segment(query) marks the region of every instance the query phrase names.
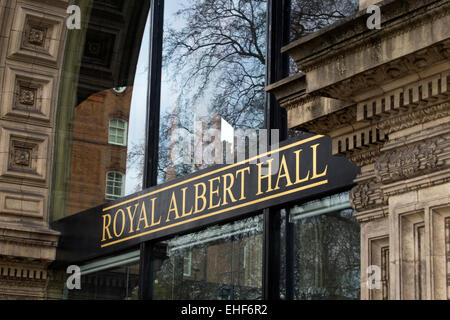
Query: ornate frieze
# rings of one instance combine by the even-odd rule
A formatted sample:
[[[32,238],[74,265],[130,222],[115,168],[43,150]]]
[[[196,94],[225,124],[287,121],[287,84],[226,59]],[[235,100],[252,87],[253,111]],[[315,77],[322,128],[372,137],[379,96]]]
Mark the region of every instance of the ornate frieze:
[[[445,102],[440,104],[434,105],[430,107],[426,107],[418,110],[407,113],[400,114],[399,116],[392,116],[388,118],[382,120],[378,125],[379,128],[383,130],[388,134],[412,127],[421,124],[450,116],[450,102]]]
[[[375,164],[375,173],[382,183],[391,183],[396,181],[408,179],[431,172],[444,164],[443,160],[438,157],[442,150],[441,148],[442,144],[441,138],[436,138],[431,140],[413,144],[383,153],[377,160]]]
[[[355,152],[348,154],[348,159],[359,167],[363,167],[370,164],[374,163],[379,155],[380,155],[380,145],[376,145],[369,148],[367,150]]]
[[[350,200],[353,208],[359,212],[364,211],[388,204],[386,200],[381,189],[381,184],[375,179],[372,179],[361,182],[351,190],[350,196]]]

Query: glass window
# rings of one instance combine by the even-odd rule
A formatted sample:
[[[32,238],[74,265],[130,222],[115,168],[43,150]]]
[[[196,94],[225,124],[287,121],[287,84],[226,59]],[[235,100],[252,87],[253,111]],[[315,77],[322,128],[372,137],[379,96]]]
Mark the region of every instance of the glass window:
[[[127,136],[127,122],[121,119],[112,119],[109,123],[109,134],[108,143],[118,145],[122,146],[126,146]]]
[[[120,256],[104,259],[81,266],[81,286],[80,290],[69,290],[65,289],[65,299],[74,300],[138,300],[139,280],[139,251],[134,251]]]
[[[305,300],[335,300],[360,299],[360,227],[354,216],[354,211],[350,205],[348,193],[343,193],[299,205],[290,209],[289,218],[293,231],[293,284],[292,282],[294,299]]]
[[[158,183],[163,183],[207,167],[235,160],[238,134],[248,136],[254,134],[255,129],[263,128],[265,99],[266,0],[226,1],[192,0],[165,1],[163,44],[163,64],[162,73]],[[261,299],[262,273],[262,222],[259,216],[245,221],[211,227],[206,230],[169,240],[163,243],[167,248],[167,259],[163,260],[156,273],[153,296],[158,299]]]
[[[191,276],[192,264],[192,252],[190,251],[186,252],[185,252],[184,258],[183,273],[184,276],[189,277]]]
[[[161,104],[161,120],[159,154],[159,184],[212,165],[223,163],[225,150],[233,155],[235,146],[234,137],[239,129],[246,130],[263,128],[264,119],[266,28],[266,0],[233,1],[185,0],[174,0],[165,2]]]
[[[106,184],[106,193],[105,198],[108,200],[114,200],[123,196],[124,194],[124,188],[125,176],[121,172],[113,171],[107,173]]]
[[[197,300],[226,300],[261,299],[262,295],[262,215],[220,226],[211,227],[203,231],[182,236],[163,242],[168,256],[159,263],[155,274],[154,285],[154,299],[161,300],[176,300],[180,299]]]
[[[51,196],[50,215],[53,221],[96,207],[121,196],[132,194],[142,190],[145,150],[147,101],[141,97],[147,97],[149,57],[149,30],[150,22],[148,13],[150,1],[133,0],[121,1],[108,1],[107,6],[103,0],[84,1],[80,10],[88,15],[82,20],[81,30],[69,30],[64,55],[59,97],[57,109],[53,176]]]

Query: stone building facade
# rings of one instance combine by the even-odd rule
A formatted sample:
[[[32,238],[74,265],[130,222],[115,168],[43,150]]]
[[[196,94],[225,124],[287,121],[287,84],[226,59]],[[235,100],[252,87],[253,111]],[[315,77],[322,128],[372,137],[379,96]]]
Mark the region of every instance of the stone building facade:
[[[106,99],[112,117],[128,119],[130,110],[131,90],[149,6],[148,2],[132,1],[84,0],[76,1],[82,13],[80,29],[67,29],[68,16],[74,12],[67,9],[75,1],[65,0],[0,0],[0,299],[45,299],[50,275],[48,267],[55,259],[59,233],[50,229],[49,222],[67,215],[67,204],[79,199],[67,199],[72,155],[71,136],[83,133],[84,127],[73,133],[75,106],[83,103],[87,98],[113,88],[125,86],[130,88],[120,97],[112,92]],[[115,148],[115,153],[102,150],[103,154],[118,160],[113,163],[105,163],[105,167],[125,170],[126,148]],[[105,180],[101,178],[102,201],[104,197]],[[102,132],[102,139],[107,141],[108,133]],[[111,104],[115,104],[115,112],[111,111]]]
[[[56,104],[67,29],[65,23],[68,1],[19,1],[0,0],[0,150],[0,299],[29,298],[44,299],[48,278],[47,266],[55,257],[58,233],[49,229],[48,222],[48,210],[51,173],[51,161],[53,150]]]
[[[330,136],[333,140],[333,154],[345,156],[362,168],[351,194],[351,200],[361,226],[361,299],[450,299],[450,293],[450,125],[450,99],[449,95],[450,73],[450,2],[438,0],[404,0],[366,1],[360,0],[360,11],[355,15],[291,43],[282,50],[293,58],[300,72],[269,87],[288,113],[289,127]],[[369,29],[366,24],[369,15],[364,8],[376,3],[381,9],[381,29]],[[382,285],[379,290],[370,290],[366,281],[374,271],[380,276]]]

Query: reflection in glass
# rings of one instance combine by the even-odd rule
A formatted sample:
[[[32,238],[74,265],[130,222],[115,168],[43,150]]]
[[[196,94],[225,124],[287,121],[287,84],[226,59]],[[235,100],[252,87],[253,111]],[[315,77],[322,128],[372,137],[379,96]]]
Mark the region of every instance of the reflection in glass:
[[[146,127],[146,101],[148,78],[149,22],[147,15],[148,5],[145,1],[115,1],[106,7],[104,1],[94,0],[84,10],[91,13],[80,31],[70,31],[63,73],[64,80],[62,84],[57,125],[54,180],[52,186],[52,219],[55,220],[90,209],[132,193],[142,190],[144,158],[144,146]],[[108,26],[104,25],[104,19],[108,19]]]
[[[233,143],[233,129],[257,129],[263,127],[264,113],[266,0],[231,1],[185,0],[166,1],[164,18],[163,69],[162,77],[159,176],[160,183],[179,177],[221,161],[215,157],[213,162],[205,159],[212,146],[217,150],[217,141]],[[197,148],[184,147],[187,143]]]
[[[138,300],[139,268],[139,263],[137,263],[97,272],[84,275],[81,276],[81,290],[68,290],[67,299],[72,300]]]
[[[291,220],[294,224],[295,235],[294,240],[295,259],[294,268],[294,293],[295,299],[307,300],[360,299],[360,227],[354,216],[354,212],[350,207],[348,194],[341,194],[309,203],[291,209]]]
[[[154,298],[159,300],[164,299],[174,300],[183,299],[230,300],[253,299],[261,299],[262,273],[262,216],[252,218],[221,226],[211,227],[204,231],[179,237],[166,242],[167,258],[161,261],[160,265],[157,269],[154,284]]]
[[[359,0],[292,0],[291,5],[291,15],[290,19],[291,27],[290,31],[292,40],[296,40],[315,32],[325,27],[356,13],[359,7]],[[290,75],[298,72],[297,66],[290,57]]]

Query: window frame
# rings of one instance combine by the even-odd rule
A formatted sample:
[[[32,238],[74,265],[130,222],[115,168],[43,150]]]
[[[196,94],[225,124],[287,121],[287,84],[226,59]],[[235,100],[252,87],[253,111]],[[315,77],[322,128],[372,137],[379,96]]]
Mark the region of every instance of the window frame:
[[[192,250],[188,250],[190,251],[186,251],[183,256],[183,277],[192,277]],[[188,271],[187,273],[185,269],[187,265],[188,269]]]
[[[105,199],[111,201],[113,201],[118,199],[124,196],[125,190],[125,181],[126,175],[122,172],[116,170],[106,171],[105,193]],[[119,174],[121,178],[121,183],[120,187],[121,189],[121,193],[120,195],[108,194],[108,189],[109,175],[114,172],[116,178],[116,174]],[[117,187],[113,185],[113,187],[112,185],[113,191]]]
[[[128,142],[128,123],[127,121],[120,118],[111,118],[110,120],[109,118],[108,135],[108,144],[113,145],[123,146],[127,146]],[[120,143],[116,141],[111,141],[111,129],[119,130],[123,130],[124,135],[123,136],[123,143]],[[117,121],[124,124],[124,128],[114,127],[112,125],[113,121]],[[115,135],[116,140],[118,136],[119,135]]]

